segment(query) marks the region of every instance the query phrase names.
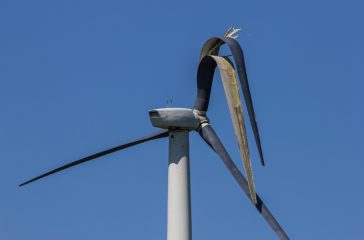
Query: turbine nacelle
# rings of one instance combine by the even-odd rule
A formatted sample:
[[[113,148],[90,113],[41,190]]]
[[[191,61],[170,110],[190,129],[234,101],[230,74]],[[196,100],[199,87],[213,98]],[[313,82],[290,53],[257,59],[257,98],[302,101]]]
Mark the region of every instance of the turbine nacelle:
[[[197,112],[191,109],[185,108],[160,108],[158,109],[153,109],[149,111],[149,114],[151,122],[154,127],[166,129],[176,129],[191,130],[197,130],[200,124],[200,120],[199,116]]]

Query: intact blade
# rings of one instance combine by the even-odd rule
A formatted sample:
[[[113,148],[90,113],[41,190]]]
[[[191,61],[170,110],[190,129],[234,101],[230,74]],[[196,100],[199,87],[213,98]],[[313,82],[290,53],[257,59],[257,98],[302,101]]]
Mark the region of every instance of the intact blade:
[[[221,78],[225,92],[234,128],[234,131],[237,139],[241,157],[248,180],[250,193],[251,198],[254,203],[257,203],[256,195],[250,156],[248,147],[248,143],[245,125],[244,121],[241,101],[239,92],[239,88],[234,69],[230,63],[224,58],[219,56],[211,56],[216,61],[220,71]]]
[[[20,187],[35,181],[50,175],[61,171],[66,169],[80,164],[85,162],[90,161],[95,159],[124,149],[130,147],[152,140],[161,138],[168,137],[169,131],[170,130],[164,130],[138,139],[131,142],[126,143],[104,151],[88,156],[75,161],[60,167],[45,173],[27,181],[19,185],[19,187]]]
[[[235,39],[226,37],[213,37],[206,41],[201,51],[200,58],[200,63],[207,55],[218,55],[221,46],[226,43],[229,47],[235,61],[236,66],[242,90],[250,121],[258,151],[260,158],[261,163],[264,167],[265,163],[261,143],[260,137],[256,120],[255,113],[252,101],[249,84],[247,76],[246,68],[242,49],[239,44]],[[207,111],[204,109],[197,109],[201,111]],[[210,96],[210,93],[205,95]]]
[[[205,124],[200,130],[199,132],[201,136],[205,141],[219,156],[223,161],[225,165],[243,190],[250,199],[250,193],[248,183],[244,176],[243,176],[234,163],[221,142],[219,138],[213,129],[209,124]],[[254,204],[256,208],[275,232],[281,240],[287,240],[290,239],[278,222],[274,217],[262,200],[257,194],[256,197],[258,202]]]

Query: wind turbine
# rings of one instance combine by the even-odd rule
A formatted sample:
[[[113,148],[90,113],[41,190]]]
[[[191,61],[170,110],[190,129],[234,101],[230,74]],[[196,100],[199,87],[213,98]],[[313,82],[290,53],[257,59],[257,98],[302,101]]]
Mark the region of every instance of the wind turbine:
[[[201,52],[197,75],[197,95],[193,109],[183,108],[165,108],[149,110],[149,115],[153,126],[164,129],[158,132],[95,154],[80,159],[40,175],[19,185],[23,186],[30,183],[55,173],[85,162],[90,161],[108,154],[149,141],[169,137],[168,193],[167,240],[192,240],[191,223],[191,212],[189,166],[189,133],[194,130],[198,132],[207,144],[217,153],[240,186],[280,239],[289,239],[286,233],[255,191],[247,138],[239,90],[239,86],[236,76],[238,76],[246,105],[262,165],[264,165],[264,160],[247,77],[242,49],[236,40],[238,29],[230,28],[225,32],[224,37],[213,37],[206,41]],[[208,109],[210,95],[215,68],[219,69],[236,135],[247,178],[241,173],[232,160],[210,123],[206,113]],[[219,49],[223,44],[227,44],[235,61],[236,75],[233,62],[227,57],[219,56]]]

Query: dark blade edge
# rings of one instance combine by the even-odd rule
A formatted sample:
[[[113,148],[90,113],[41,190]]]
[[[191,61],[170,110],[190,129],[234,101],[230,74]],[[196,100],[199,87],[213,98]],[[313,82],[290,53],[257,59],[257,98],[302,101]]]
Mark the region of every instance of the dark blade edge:
[[[138,144],[148,141],[160,138],[167,137],[168,137],[169,130],[164,130],[159,132],[158,132],[142,138],[136,140],[125,144],[120,145],[110,149],[91,155],[80,159],[60,167],[29,180],[19,185],[19,187],[23,186],[30,183],[45,177],[55,173],[80,164],[106,155]]]
[[[227,152],[217,135],[213,129],[210,125],[205,125],[199,132],[201,136],[205,141],[219,156],[223,161],[225,165],[229,170],[245,193],[250,200],[250,195],[248,183],[246,179],[238,169]],[[280,239],[284,240],[289,239],[287,235],[282,228],[278,222],[271,213],[258,194],[256,194],[257,200],[257,204],[254,204],[256,208],[279,237]]]

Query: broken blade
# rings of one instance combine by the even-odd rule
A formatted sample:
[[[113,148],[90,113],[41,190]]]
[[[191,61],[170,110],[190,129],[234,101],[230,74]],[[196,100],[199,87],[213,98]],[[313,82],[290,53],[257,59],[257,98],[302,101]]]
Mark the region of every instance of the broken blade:
[[[248,180],[250,193],[252,201],[255,203],[257,202],[251,162],[248,146],[248,143],[241,102],[239,90],[239,86],[237,81],[235,72],[232,65],[229,61],[222,57],[218,56],[211,56],[216,61],[220,71],[221,79],[223,83],[224,88],[234,128],[234,130],[237,140],[242,160]]]

